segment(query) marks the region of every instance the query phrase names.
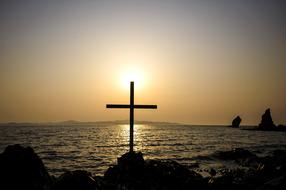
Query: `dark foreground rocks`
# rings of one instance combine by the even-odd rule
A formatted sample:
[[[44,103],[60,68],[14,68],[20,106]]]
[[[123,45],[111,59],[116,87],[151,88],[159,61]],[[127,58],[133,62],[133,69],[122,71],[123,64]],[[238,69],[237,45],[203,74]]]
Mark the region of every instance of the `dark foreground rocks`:
[[[51,189],[56,190],[61,190],[65,189],[72,190],[94,190],[98,189],[98,184],[89,172],[81,170],[77,170],[75,171],[70,171],[66,172],[63,174],[56,180]]]
[[[219,172],[220,176],[213,178],[209,181],[209,185],[210,189],[266,189],[286,189],[286,165],[285,161],[286,157],[286,150],[279,150],[273,151],[271,156],[262,157],[258,157],[254,154],[246,150],[242,149],[234,149],[234,150],[222,152],[217,153],[216,156],[222,160],[231,160],[234,162],[238,163],[240,167],[233,169],[224,169]]]
[[[52,180],[50,176],[46,170],[44,165],[42,161],[33,150],[33,149],[29,147],[25,148],[19,145],[11,145],[6,148],[2,154],[0,154],[0,190],[11,189],[17,189],[44,190],[49,189],[52,184]]]
[[[218,158],[220,160],[224,160],[233,161],[237,163],[242,166],[247,166],[251,165],[253,166],[254,162],[256,165],[258,160],[259,162],[259,157],[258,157],[254,154],[244,149],[240,148],[235,148],[235,149],[228,151],[217,152],[214,156]]]
[[[105,174],[104,177],[107,189],[136,189],[140,190],[149,189],[161,189],[165,190],[178,189],[203,189],[207,188],[207,181],[200,175],[195,172],[190,170],[174,161],[167,161],[167,162],[151,160],[147,161],[144,161],[143,156],[141,152],[137,153],[133,152],[124,154],[121,158],[118,158],[118,164],[108,169]]]
[[[228,151],[217,152],[214,156],[219,162],[229,161],[237,163],[239,167],[235,168],[209,169],[209,176],[204,177],[192,170],[174,161],[150,160],[144,160],[143,156],[141,152],[135,152],[127,153],[118,158],[116,165],[112,166],[105,172],[104,176],[93,176],[89,172],[81,170],[66,172],[57,178],[50,176],[46,170],[41,160],[34,152],[32,148],[24,148],[19,145],[8,146],[0,156],[0,190],[10,189],[53,190],[141,190],[172,190],[199,189],[260,189],[286,189],[286,150],[276,150],[270,156],[260,157],[246,150],[241,148]]]

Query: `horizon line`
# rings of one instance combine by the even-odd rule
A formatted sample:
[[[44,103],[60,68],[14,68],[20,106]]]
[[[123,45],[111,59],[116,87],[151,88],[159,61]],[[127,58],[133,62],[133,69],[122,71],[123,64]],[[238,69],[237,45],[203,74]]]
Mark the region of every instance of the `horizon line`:
[[[90,121],[72,120],[52,121],[16,121],[0,122],[0,125],[7,124],[48,124],[53,124],[76,123],[103,123],[122,122],[126,122],[126,124],[129,124],[129,119],[123,119],[121,120],[108,120],[94,121]],[[186,122],[180,122],[162,121],[143,120],[135,120],[135,122],[157,123],[164,123],[182,125],[188,125],[199,126],[197,125],[206,126],[227,126],[231,125],[231,122],[227,124],[223,123],[205,124],[207,123],[202,124],[198,124]],[[247,123],[245,124],[240,125],[243,126],[255,126],[259,124],[251,124]]]

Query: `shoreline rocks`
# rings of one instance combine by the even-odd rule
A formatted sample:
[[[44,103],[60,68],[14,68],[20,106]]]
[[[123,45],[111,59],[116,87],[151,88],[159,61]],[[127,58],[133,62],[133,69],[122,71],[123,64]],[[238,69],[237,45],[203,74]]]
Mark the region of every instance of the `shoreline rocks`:
[[[92,190],[97,189],[97,184],[91,173],[88,172],[83,170],[78,170],[74,171],[70,171],[66,172],[63,174],[56,180],[51,189],[54,190],[61,190],[65,189],[72,190],[82,189],[87,190]]]
[[[204,178],[199,174],[195,172],[190,170],[178,163],[174,161],[166,161],[152,160],[144,161],[142,153],[128,152],[118,159],[118,164],[114,166],[109,168],[106,172],[104,176],[108,189],[134,189],[139,190],[152,189],[156,190],[163,189],[167,190],[176,189],[188,189],[195,188],[193,189],[207,188],[207,184]]]
[[[7,146],[3,153],[0,156],[0,189],[4,190],[7,189],[20,189],[41,190],[48,190],[52,184],[52,178],[48,173],[42,161],[34,151],[31,147],[25,148],[17,144],[15,145],[11,145]]]
[[[222,163],[227,160],[236,162],[239,166],[238,168],[210,169],[209,176],[204,177],[192,170],[174,161],[152,160],[144,160],[142,152],[130,152],[123,155],[117,160],[117,164],[110,167],[105,173],[103,177],[95,176],[88,172],[83,170],[70,171],[63,173],[60,177],[56,178],[51,177],[46,170],[41,160],[31,147],[24,148],[19,145],[11,145],[6,148],[4,152],[0,154],[0,189],[6,190],[7,189],[58,190],[62,189],[75,190],[155,190],[164,190],[207,189],[211,190],[228,189],[286,189],[286,150],[274,150],[271,155],[263,157],[259,157],[247,150],[239,148],[228,151],[223,151],[217,152],[214,156]]]

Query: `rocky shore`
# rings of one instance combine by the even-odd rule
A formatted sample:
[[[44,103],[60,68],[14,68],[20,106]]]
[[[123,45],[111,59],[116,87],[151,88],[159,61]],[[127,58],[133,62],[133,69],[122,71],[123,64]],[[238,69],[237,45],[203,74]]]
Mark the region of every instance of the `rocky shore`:
[[[260,157],[244,149],[236,149],[229,151],[216,152],[214,156],[222,161],[230,160],[241,166],[232,170],[227,168],[219,170],[211,169],[208,171],[209,175],[204,177],[193,170],[174,161],[152,160],[144,160],[142,152],[137,152],[127,153],[118,158],[116,165],[109,167],[103,176],[95,176],[88,172],[83,170],[79,170],[66,172],[58,177],[51,176],[47,171],[42,161],[31,147],[23,147],[19,145],[9,145],[0,156],[0,189],[4,190],[13,189],[46,190],[61,190],[65,189],[74,190],[78,189],[81,190],[142,190],[172,190],[176,189],[180,190],[187,189],[280,189],[286,189],[286,150],[274,150],[270,156]]]

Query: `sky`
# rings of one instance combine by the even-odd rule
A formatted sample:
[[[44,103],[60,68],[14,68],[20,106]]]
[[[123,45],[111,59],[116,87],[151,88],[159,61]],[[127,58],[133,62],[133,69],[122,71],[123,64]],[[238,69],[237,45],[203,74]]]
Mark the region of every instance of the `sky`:
[[[146,0],[79,0],[0,0],[0,122],[41,122],[70,120],[89,121],[122,120],[129,117],[129,110],[108,110],[104,107],[108,103],[129,103],[129,80],[135,80],[135,104],[158,104],[158,110],[135,110],[135,120],[179,122],[193,124],[229,124],[237,114],[242,118],[242,125],[258,124],[265,109],[271,108],[273,120],[277,124],[286,123],[286,74],[286,4],[284,0]]]

